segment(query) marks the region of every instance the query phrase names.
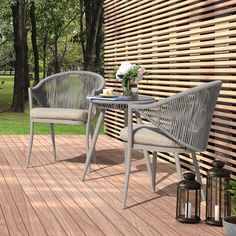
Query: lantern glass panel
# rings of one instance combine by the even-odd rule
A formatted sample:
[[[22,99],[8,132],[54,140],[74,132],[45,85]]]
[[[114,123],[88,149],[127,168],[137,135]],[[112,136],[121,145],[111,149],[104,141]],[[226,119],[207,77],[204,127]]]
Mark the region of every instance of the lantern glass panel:
[[[229,182],[230,174],[227,170],[223,169],[224,165],[225,164],[221,161],[216,161],[212,162],[213,168],[207,171],[208,176],[207,177],[207,185],[206,218],[206,223],[221,226],[222,224],[222,219],[227,216],[231,215],[231,210],[230,195],[229,191],[227,191],[229,188]]]
[[[212,178],[209,177],[208,179],[207,188],[207,193],[208,197],[207,198],[207,202],[206,206],[207,206],[208,217],[211,218],[212,218],[212,209],[211,211],[213,203],[212,198],[213,200],[212,194],[213,196],[212,185]]]
[[[223,207],[221,205],[221,178],[212,178],[212,217],[216,220],[214,221],[219,221],[221,217],[220,211],[222,210],[219,208]]]
[[[191,218],[195,219],[198,216],[200,216],[200,204],[199,206],[200,199],[199,201],[200,197],[200,190],[189,190],[189,201],[191,204]]]
[[[177,192],[176,219],[181,222],[188,223],[198,223],[200,220],[200,189],[201,185],[197,182],[195,180],[195,174],[190,172],[184,174],[184,180],[183,180],[178,183]]]
[[[226,214],[225,201],[227,193],[226,188],[227,190],[227,181],[223,178],[215,177],[211,177],[213,178],[209,178],[209,182],[208,191],[209,195],[208,202],[207,206],[208,206],[209,217],[216,221],[220,221],[220,220],[222,217],[228,215]]]
[[[179,203],[180,205],[179,210],[179,214],[178,214],[181,218],[185,218],[185,211],[186,195],[186,190],[184,189],[179,189]]]
[[[200,200],[200,190],[191,190],[179,189],[179,198],[180,196],[179,202],[180,206],[179,209],[179,213],[178,215],[182,218],[186,218],[190,219],[193,218],[193,219],[197,218],[195,217],[200,215],[199,198]]]

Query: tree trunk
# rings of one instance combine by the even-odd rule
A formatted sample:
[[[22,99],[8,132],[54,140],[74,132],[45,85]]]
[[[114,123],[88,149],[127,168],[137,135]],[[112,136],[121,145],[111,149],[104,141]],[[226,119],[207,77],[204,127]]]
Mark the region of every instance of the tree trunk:
[[[61,69],[60,66],[59,60],[58,56],[59,58],[58,51],[58,38],[56,34],[54,42],[54,60],[53,65],[54,69],[53,67],[54,71],[52,72],[56,73],[59,73]]]
[[[46,64],[47,50],[47,43],[48,39],[46,34],[45,33],[43,40],[43,78],[45,78],[47,73],[46,72]]]
[[[98,32],[96,43],[96,52],[95,67],[97,68],[97,72],[100,72],[103,76],[104,72],[104,49],[102,48],[103,46],[104,38],[103,25],[103,21],[104,9],[102,9],[102,17],[100,17],[99,27]]]
[[[37,30],[36,26],[35,11],[35,2],[33,1],[31,1],[30,6],[30,16],[32,31],[31,38],[33,51],[34,59],[34,80],[35,86],[39,81],[39,56],[37,44]]]
[[[15,67],[14,89],[12,107],[13,111],[20,112],[24,112],[24,105],[27,94],[26,90],[29,85],[28,74],[28,68],[27,45],[27,41],[26,18],[26,4],[24,0],[17,0],[15,4],[11,6],[13,19],[14,39],[14,45],[16,61]]]
[[[83,4],[84,6],[85,17],[86,23],[86,43],[84,57],[84,69],[89,71],[93,71],[97,72],[99,68],[98,67],[97,62],[98,52],[100,53],[101,41],[99,44],[98,41],[102,39],[99,39],[100,35],[101,36],[103,12],[103,0],[99,1],[95,0],[84,0]]]

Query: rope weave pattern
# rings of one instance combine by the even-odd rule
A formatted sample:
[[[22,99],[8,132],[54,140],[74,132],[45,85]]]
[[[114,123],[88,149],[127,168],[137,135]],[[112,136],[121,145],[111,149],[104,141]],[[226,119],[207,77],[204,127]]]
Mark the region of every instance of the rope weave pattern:
[[[127,107],[131,104],[145,104],[150,103],[154,101],[155,101],[155,99],[149,96],[145,96],[140,95],[137,99],[133,100],[134,99],[123,99],[119,100],[119,99],[114,101],[110,100],[99,100],[101,99],[96,100],[92,100],[92,103],[96,104],[96,107],[100,109],[107,110],[107,109],[114,110],[124,110],[129,108]]]
[[[208,140],[211,122],[215,106],[219,93],[221,85],[221,81],[215,81],[204,85],[198,86],[160,101],[146,106],[132,107],[137,111],[145,118],[167,135],[190,150],[197,151],[204,151],[207,147]]]
[[[42,80],[36,87],[32,88],[32,95],[42,107],[59,108],[88,109],[89,105],[89,101],[85,97],[97,94],[102,90],[105,84],[103,77],[97,74],[90,72],[79,71],[77,72],[68,72],[56,74]]]
[[[109,109],[112,110],[122,110],[127,109],[128,105],[126,104],[114,104],[116,103],[112,104],[108,104],[96,103],[96,107],[100,109],[109,110]]]

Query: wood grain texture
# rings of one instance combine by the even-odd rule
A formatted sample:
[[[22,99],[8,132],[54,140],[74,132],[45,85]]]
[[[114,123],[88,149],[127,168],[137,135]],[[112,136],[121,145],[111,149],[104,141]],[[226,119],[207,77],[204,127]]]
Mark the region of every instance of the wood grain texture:
[[[223,234],[223,229],[209,226],[203,223],[196,225],[191,225],[179,223],[175,219],[176,185],[176,177],[174,165],[158,158],[157,173],[157,193],[152,192],[142,154],[138,152],[133,152],[132,171],[128,199],[128,209],[122,210],[121,206],[121,198],[124,182],[124,167],[123,144],[116,139],[103,135],[99,136],[97,146],[97,164],[91,164],[92,171],[88,175],[84,183],[79,180],[84,166],[85,156],[84,152],[85,148],[84,136],[70,135],[57,135],[56,139],[58,163],[51,163],[51,149],[50,136],[41,135],[35,137],[32,160],[32,168],[24,169],[26,158],[26,152],[29,136],[0,136],[0,159],[1,163],[0,186],[1,191],[0,198],[0,235],[73,235],[135,235],[166,235],[170,236],[187,235],[219,236]],[[205,205],[203,201],[202,208],[202,220],[205,216]]]
[[[139,84],[139,94],[153,96],[157,100],[162,99],[197,85],[215,80],[222,80],[223,84],[214,115],[210,136],[208,150],[197,156],[201,167],[201,173],[205,175],[210,166],[213,159],[220,159],[226,162],[227,167],[231,172],[233,177],[236,178],[236,158],[234,154],[236,150],[235,140],[236,136],[236,65],[235,61],[236,55],[236,2],[232,0],[221,1],[215,0],[208,0],[204,1],[196,0],[177,1],[173,0],[161,1],[157,0],[151,1],[120,1],[106,0],[104,5],[105,11],[105,31],[104,68],[106,80],[106,86],[114,89],[118,93],[122,92],[121,83],[110,79],[113,69],[123,61],[127,61],[144,66],[148,73]],[[105,132],[115,138],[119,139],[119,132],[123,125],[123,111],[108,111],[105,116]],[[181,156],[182,166],[188,169],[192,169],[192,160],[186,156]],[[173,162],[173,156],[166,154],[160,154],[164,159]]]
[[[5,217],[3,213],[3,211],[1,205],[0,206],[0,235],[5,236],[11,235],[10,234],[5,218]]]

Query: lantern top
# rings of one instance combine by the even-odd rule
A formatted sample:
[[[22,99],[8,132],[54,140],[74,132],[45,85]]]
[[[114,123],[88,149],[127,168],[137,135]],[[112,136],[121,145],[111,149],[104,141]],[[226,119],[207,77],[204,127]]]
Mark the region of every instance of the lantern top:
[[[191,172],[186,172],[188,173],[184,173],[183,176],[185,180],[189,180],[194,181],[195,179],[195,174]]]
[[[223,168],[225,165],[226,164],[222,161],[218,160],[215,160],[212,162],[212,166],[216,168]]]
[[[196,182],[195,179],[195,174],[191,172],[188,172],[183,174],[184,180],[180,181],[178,184],[178,188],[185,189],[192,189],[190,190],[200,189],[201,187],[200,183]]]
[[[207,171],[207,175],[213,177],[230,177],[230,172],[227,170],[223,168],[225,164],[224,162],[219,160],[216,160],[212,162],[212,164],[213,168],[212,168]]]

